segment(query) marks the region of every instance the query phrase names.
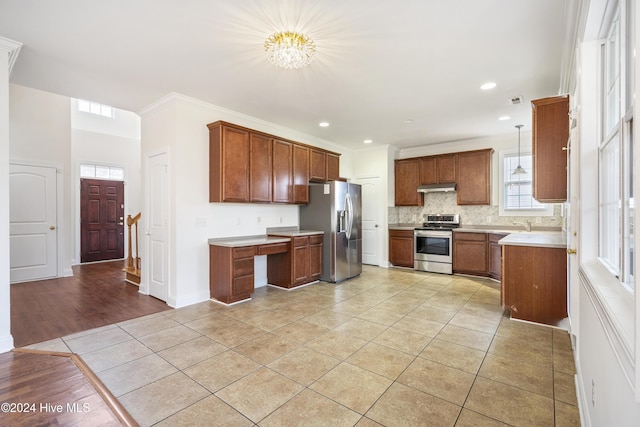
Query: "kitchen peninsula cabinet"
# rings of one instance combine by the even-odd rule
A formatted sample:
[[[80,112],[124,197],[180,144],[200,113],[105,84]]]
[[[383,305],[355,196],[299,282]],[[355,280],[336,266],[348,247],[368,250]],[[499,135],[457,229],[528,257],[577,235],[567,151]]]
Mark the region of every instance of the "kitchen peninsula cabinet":
[[[457,156],[457,204],[460,205],[489,205],[491,202],[491,161],[493,149],[486,149],[476,151],[460,152]]]
[[[420,158],[420,184],[423,185],[445,183],[452,183],[456,182],[456,172],[457,154],[446,154],[448,155],[430,156]]]
[[[414,230],[389,230],[389,262],[394,266],[413,268],[414,266]]]
[[[422,206],[422,194],[417,192],[417,188],[420,183],[420,158],[411,158],[409,159],[395,160],[395,206]]]
[[[567,201],[567,150],[569,135],[569,95],[532,100],[532,117],[533,125],[532,148],[533,172],[533,197],[541,203],[557,203]]]
[[[567,316],[567,267],[566,248],[524,246],[503,244],[502,303],[503,308],[511,311],[512,318],[551,325],[555,325]]]
[[[489,262],[487,233],[461,232],[453,232],[453,272],[458,273],[484,276],[488,275],[489,271],[488,260]]]

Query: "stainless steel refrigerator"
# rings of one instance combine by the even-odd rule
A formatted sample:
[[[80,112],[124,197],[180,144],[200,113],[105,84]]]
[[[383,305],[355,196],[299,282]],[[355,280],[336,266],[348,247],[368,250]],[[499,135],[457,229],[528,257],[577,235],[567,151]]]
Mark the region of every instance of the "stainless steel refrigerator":
[[[361,185],[340,181],[334,181],[324,184],[310,183],[309,204],[300,206],[300,229],[324,231],[323,246],[323,268],[320,280],[331,282],[338,282],[359,275],[362,270]]]

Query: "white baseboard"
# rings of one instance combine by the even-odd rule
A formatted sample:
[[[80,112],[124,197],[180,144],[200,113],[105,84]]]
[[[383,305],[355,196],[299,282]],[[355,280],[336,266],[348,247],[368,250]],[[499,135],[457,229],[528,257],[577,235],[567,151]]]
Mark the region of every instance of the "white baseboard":
[[[13,349],[14,347],[14,341],[12,335],[6,335],[8,336],[0,337],[0,353],[4,353],[9,351]]]

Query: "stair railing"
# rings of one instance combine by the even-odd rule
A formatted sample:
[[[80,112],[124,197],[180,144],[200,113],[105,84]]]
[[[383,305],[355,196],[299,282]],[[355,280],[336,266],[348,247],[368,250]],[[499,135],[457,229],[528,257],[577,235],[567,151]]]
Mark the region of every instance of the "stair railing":
[[[128,229],[128,254],[126,264],[127,271],[128,270],[140,271],[140,258],[138,255],[138,223],[141,217],[141,212],[140,212],[133,217],[129,214],[127,217],[126,222]],[[132,226],[135,226],[135,259],[132,255]]]

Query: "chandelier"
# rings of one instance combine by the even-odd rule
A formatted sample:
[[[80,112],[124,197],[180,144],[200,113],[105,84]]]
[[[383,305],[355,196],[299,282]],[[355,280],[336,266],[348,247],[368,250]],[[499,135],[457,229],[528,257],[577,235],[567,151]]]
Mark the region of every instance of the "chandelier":
[[[289,69],[298,69],[304,67],[310,63],[315,52],[315,43],[310,38],[303,34],[289,31],[275,33],[268,37],[264,43],[264,48],[268,55],[269,60],[278,67]]]

